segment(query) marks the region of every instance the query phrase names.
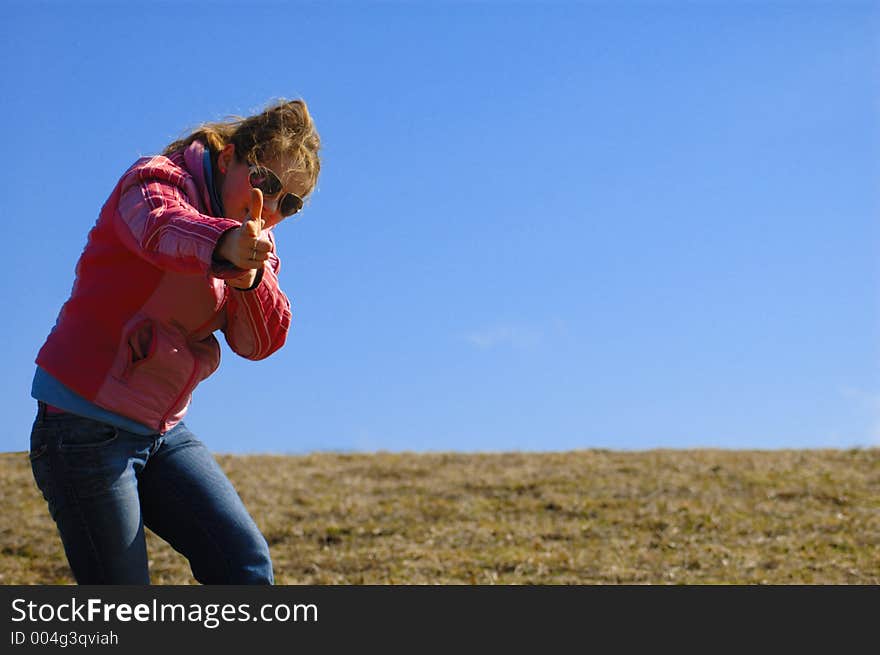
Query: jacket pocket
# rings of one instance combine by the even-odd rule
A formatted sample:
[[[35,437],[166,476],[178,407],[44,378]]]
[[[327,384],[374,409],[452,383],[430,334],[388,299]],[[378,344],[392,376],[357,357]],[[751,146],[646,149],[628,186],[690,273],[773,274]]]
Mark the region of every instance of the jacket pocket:
[[[187,342],[186,336],[176,327],[147,318],[135,322],[124,336],[113,375],[120,380],[149,392],[172,393],[191,373],[194,359]]]
[[[123,379],[128,378],[138,366],[145,364],[155,355],[157,342],[156,323],[149,319],[145,319],[134,325],[126,340],[126,363],[121,375]]]
[[[185,334],[178,327],[141,315],[130,322],[120,341],[116,360],[109,380],[103,385],[94,402],[105,408],[158,430],[165,415],[176,410],[178,405],[186,402],[187,392],[196,371],[197,359]]]

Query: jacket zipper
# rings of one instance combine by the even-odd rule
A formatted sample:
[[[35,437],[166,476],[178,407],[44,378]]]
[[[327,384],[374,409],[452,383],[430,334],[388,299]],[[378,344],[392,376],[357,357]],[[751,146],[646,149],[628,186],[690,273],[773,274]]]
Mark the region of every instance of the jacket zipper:
[[[177,406],[180,401],[187,393],[191,393],[193,381],[196,375],[198,367],[198,361],[194,356],[193,368],[188,380],[182,391],[175,399],[171,406],[166,412],[160,420],[159,429],[162,431],[170,414]]]

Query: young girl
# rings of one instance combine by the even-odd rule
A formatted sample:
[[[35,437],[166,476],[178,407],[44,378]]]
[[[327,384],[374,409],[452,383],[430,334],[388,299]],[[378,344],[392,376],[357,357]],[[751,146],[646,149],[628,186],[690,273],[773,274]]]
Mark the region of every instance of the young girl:
[[[300,209],[318,181],[320,140],[304,101],[277,102],[258,115],[234,121],[208,124],[166,148],[162,156],[140,158],[122,177],[104,206],[77,265],[74,286],[37,358],[32,394],[39,404],[29,446],[33,473],[59,531],[71,570],[79,584],[149,584],[144,525],[189,559],[194,577],[201,583],[272,584],[273,572],[267,543],[236,492],[208,450],[182,422],[195,387],[218,367],[221,352],[214,332],[220,329],[233,352],[254,361],[267,357],[284,344],[291,319],[290,303],[278,284],[279,261],[271,228]]]

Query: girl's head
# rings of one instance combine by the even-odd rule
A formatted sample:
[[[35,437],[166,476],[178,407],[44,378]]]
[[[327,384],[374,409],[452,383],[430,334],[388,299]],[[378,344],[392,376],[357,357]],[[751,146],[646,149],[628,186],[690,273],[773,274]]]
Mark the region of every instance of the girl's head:
[[[284,219],[279,205],[285,194],[292,193],[304,199],[315,189],[320,169],[320,139],[306,105],[302,100],[286,101],[282,100],[271,105],[259,114],[244,118],[234,118],[228,121],[204,124],[188,136],[169,145],[162,154],[168,155],[200,139],[209,148],[217,182],[217,187],[223,201],[225,216],[241,220],[248,214],[251,188],[249,176],[253,166],[267,167],[281,180],[283,188],[279,193],[265,196],[263,217],[268,228]]]

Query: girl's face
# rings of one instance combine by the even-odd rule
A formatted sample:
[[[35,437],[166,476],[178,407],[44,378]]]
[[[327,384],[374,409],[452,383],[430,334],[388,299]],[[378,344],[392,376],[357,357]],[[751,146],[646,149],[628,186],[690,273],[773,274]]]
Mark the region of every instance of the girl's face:
[[[218,155],[218,166],[220,177],[220,193],[226,217],[243,222],[251,213],[251,186],[249,180],[249,163],[240,160],[235,156],[234,145],[229,144]],[[281,197],[287,193],[293,193],[303,198],[307,190],[305,176],[294,172],[290,172],[291,166],[289,161],[282,159],[271,159],[261,164],[273,171],[283,184],[283,188],[280,193],[269,196],[264,195],[262,215],[264,222],[264,228],[269,228],[281,222],[285,217],[280,214],[277,205]]]

